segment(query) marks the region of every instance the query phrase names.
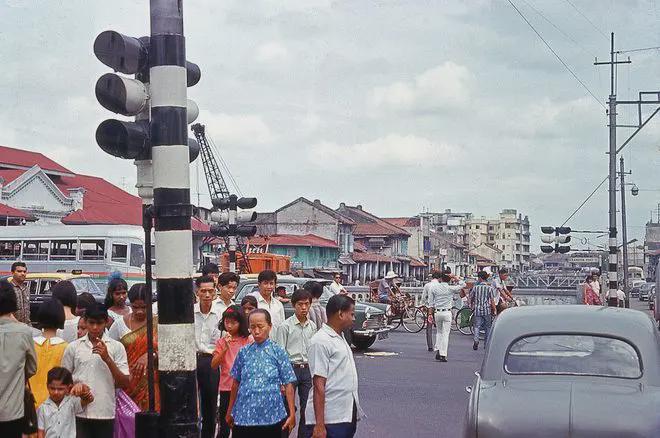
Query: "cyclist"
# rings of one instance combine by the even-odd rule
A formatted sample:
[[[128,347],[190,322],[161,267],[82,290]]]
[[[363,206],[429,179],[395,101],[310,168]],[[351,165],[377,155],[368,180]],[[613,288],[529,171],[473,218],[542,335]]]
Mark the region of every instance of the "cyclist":
[[[495,290],[495,301],[497,308],[498,314],[508,307],[507,303],[512,301],[512,296],[507,288],[506,284],[509,274],[507,268],[501,268],[499,271],[497,276],[495,276],[492,282],[492,286]]]
[[[495,289],[487,283],[489,275],[485,270],[478,273],[478,282],[472,288],[469,295],[469,300],[470,306],[473,310],[472,320],[474,337],[473,350],[478,350],[479,342],[479,333],[482,328],[485,332],[485,345],[487,342],[492,322],[492,317],[496,314],[497,310],[495,302]]]

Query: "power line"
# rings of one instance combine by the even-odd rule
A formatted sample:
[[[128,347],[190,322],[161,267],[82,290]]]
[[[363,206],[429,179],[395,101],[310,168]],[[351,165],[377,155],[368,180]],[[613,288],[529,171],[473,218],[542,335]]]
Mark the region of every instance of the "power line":
[[[654,47],[639,48],[635,49],[623,50],[616,51],[615,53],[621,54],[626,53],[630,53],[643,51],[656,50],[660,50],[660,46],[652,46]]]
[[[531,23],[512,1],[513,0],[508,0],[509,3],[523,19],[534,32],[541,40],[552,53],[561,63],[566,69],[578,82],[594,99],[601,106],[606,110],[606,107],[598,98],[577,75],[573,71],[567,64],[541,35]]]
[[[569,0],[565,0],[568,4],[572,6],[587,22],[589,22],[594,29],[607,38],[609,38],[610,37],[597,26],[579,9]]]
[[[582,46],[574,39],[560,28],[556,25],[548,18],[529,2],[526,0],[522,0],[526,4],[542,18],[566,38],[576,45],[582,48]]]
[[[580,210],[591,198],[598,190],[609,178],[609,176],[606,176],[587,198],[580,204],[577,208],[564,222],[561,226],[565,226],[567,222],[568,223],[571,218],[575,216]]]

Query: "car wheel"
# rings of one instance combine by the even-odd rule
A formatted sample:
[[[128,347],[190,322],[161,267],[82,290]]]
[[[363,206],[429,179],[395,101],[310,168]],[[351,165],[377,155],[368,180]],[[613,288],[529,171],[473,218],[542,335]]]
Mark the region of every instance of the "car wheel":
[[[368,337],[357,337],[353,336],[352,342],[354,346],[355,344],[356,349],[362,351],[367,349],[374,344],[376,340],[376,336]]]

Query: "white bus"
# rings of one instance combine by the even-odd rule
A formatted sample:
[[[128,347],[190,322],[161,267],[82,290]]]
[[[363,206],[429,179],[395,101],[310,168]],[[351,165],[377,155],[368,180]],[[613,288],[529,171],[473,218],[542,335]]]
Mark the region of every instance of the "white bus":
[[[28,265],[28,272],[50,272],[79,270],[91,276],[104,291],[110,273],[119,271],[129,284],[144,280],[145,259],[144,254],[144,232],[141,226],[119,225],[74,225],[50,224],[41,226],[10,226],[0,227],[0,274],[9,274],[12,262],[23,261]]]

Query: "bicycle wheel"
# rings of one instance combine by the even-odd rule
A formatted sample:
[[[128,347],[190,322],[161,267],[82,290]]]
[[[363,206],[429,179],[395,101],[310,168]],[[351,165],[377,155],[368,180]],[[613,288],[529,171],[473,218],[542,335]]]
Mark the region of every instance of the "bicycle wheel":
[[[457,312],[455,320],[456,320],[456,325],[459,332],[465,335],[470,335],[473,333],[472,328],[472,311],[470,308],[466,307]]]
[[[426,319],[424,315],[420,310],[413,307],[408,307],[404,312],[402,319],[402,323],[405,330],[410,333],[418,333],[424,328]]]
[[[457,317],[459,310],[457,307],[453,307],[452,310],[452,319],[450,329],[451,331],[455,331],[458,330]]]

